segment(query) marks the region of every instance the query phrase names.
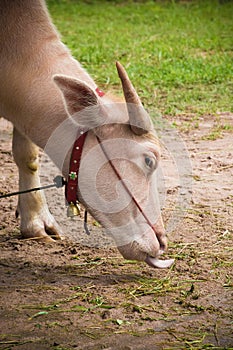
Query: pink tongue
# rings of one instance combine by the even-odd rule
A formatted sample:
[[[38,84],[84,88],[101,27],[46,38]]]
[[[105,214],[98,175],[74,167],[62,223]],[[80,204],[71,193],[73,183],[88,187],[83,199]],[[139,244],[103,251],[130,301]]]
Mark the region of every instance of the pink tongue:
[[[152,258],[154,257],[147,256],[146,260],[145,261],[149,266],[157,268],[168,268],[173,264],[175,260],[173,259],[161,260],[157,258]]]

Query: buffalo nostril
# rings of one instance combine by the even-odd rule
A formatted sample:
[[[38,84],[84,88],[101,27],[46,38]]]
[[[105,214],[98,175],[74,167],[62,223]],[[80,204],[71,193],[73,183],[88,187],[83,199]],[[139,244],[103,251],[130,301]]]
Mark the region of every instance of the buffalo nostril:
[[[164,251],[166,250],[166,245],[165,244],[160,242],[160,250],[161,254],[165,252]]]

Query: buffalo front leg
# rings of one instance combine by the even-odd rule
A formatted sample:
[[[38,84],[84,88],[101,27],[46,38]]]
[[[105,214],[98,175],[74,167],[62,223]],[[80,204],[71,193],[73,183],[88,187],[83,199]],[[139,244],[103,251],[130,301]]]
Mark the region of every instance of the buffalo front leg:
[[[49,211],[43,191],[37,191],[19,195],[18,208],[18,212],[20,216],[20,227],[22,235],[25,238],[41,239],[44,241],[51,241],[54,239],[62,239],[62,232],[55,220]],[[39,168],[39,150],[37,146],[15,128],[14,127],[13,136],[13,151],[14,159],[18,167],[19,173],[19,191],[33,188],[41,186],[38,172]]]

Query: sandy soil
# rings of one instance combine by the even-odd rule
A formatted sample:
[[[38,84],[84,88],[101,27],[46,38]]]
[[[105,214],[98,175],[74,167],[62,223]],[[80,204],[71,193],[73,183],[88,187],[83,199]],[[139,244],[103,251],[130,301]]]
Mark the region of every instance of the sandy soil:
[[[192,187],[189,191],[190,198],[178,224],[171,226],[169,233],[170,245],[168,255],[176,259],[174,266],[168,270],[153,269],[143,263],[125,261],[109,241],[102,239],[102,231],[91,218],[89,224],[92,229],[90,239],[85,236],[81,218],[71,223],[66,217],[62,190],[52,189],[46,192],[51,211],[62,226],[66,237],[65,241],[48,244],[21,239],[15,213],[17,198],[2,199],[0,203],[0,246],[1,250],[0,269],[0,349],[34,350],[58,349],[95,349],[123,350],[138,349],[233,349],[232,314],[233,305],[232,294],[232,240],[233,226],[232,222],[233,210],[233,137],[231,132],[224,127],[215,137],[211,136],[217,125],[233,125],[233,116],[227,113],[216,117],[205,116],[200,121],[198,127],[191,125],[185,129],[185,119],[175,120],[180,126],[192,167]],[[0,118],[0,138],[1,192],[17,191],[17,170],[12,158],[11,149],[11,124]],[[165,187],[166,199],[163,205],[163,213],[166,223],[177,215],[173,205],[179,187],[173,177],[173,173],[168,166],[164,176],[170,179]],[[42,184],[51,183],[56,171],[46,158],[42,155]]]

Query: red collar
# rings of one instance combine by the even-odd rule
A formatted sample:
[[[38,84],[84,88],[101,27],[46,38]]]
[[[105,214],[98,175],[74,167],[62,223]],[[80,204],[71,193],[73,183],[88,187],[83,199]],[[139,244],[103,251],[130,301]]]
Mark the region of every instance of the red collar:
[[[76,206],[78,200],[77,196],[78,184],[78,177],[81,159],[83,148],[87,134],[87,131],[79,130],[78,133],[76,141],[75,141],[71,155],[68,178],[66,182],[65,193],[65,195],[68,205],[75,206]],[[103,97],[105,92],[101,91],[97,86],[96,90],[96,94],[97,93],[99,97]]]
[[[65,193],[66,199],[68,203],[69,204],[74,203],[72,204],[76,205],[77,198],[78,180],[78,176],[81,159],[82,153],[83,148],[87,133],[80,130],[77,136],[77,138],[74,144],[71,156],[69,170],[68,178],[66,184]]]

